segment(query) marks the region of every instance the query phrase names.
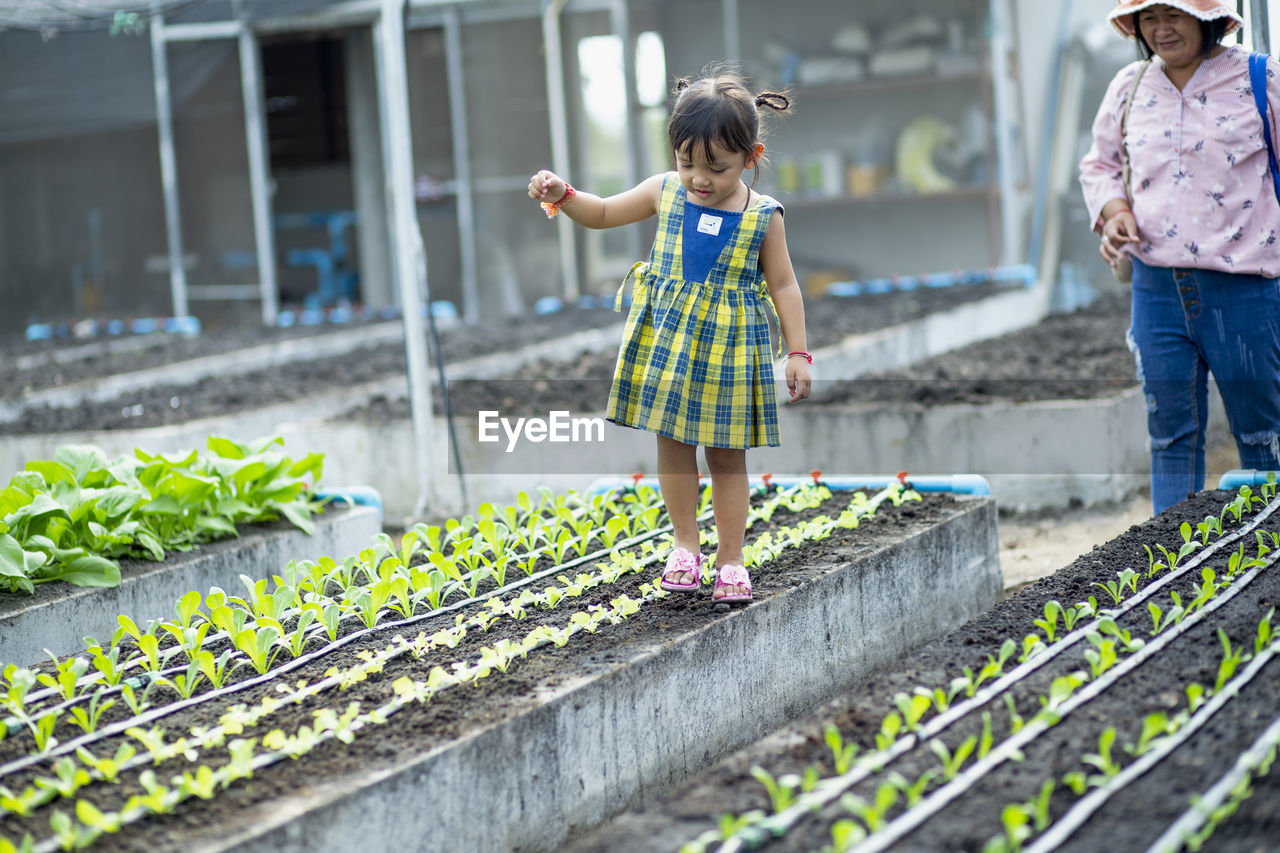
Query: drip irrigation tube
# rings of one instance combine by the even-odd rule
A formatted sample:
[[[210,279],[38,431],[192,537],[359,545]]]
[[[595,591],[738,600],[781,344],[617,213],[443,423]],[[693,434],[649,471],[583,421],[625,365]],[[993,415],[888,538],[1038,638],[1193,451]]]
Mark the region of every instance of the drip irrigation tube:
[[[1103,618],[1115,618],[1130,612],[1161,588],[1184,576],[1223,548],[1244,537],[1255,529],[1280,506],[1279,496],[1248,523],[1202,550],[1179,569],[1148,585],[1117,608],[1101,612],[1089,623],[1074,630],[961,703],[956,704],[921,727],[919,731],[904,735],[886,749],[864,754],[847,773],[822,780],[814,791],[799,796],[794,805],[744,830],[721,845],[717,853],[738,853],[746,843],[755,846],[765,841],[765,833],[778,837],[784,834],[805,815],[838,799],[844,792],[927,740],[936,736],[957,721],[990,702],[1096,630]]]
[[[458,610],[501,594],[513,591],[587,561],[598,559],[614,550],[632,546],[669,532],[672,526],[666,525],[607,549],[584,556],[568,563],[556,565],[498,589],[419,615],[358,630],[342,637],[320,649],[293,659],[277,667],[248,680],[194,696],[115,723],[59,745],[48,751],[15,759],[0,767],[0,778],[46,760],[74,752],[76,748],[89,745],[124,732],[129,728],[158,720],[184,709],[215,700],[272,681],[362,637],[378,632],[408,627]],[[699,521],[709,520],[712,516],[710,512],[699,517]],[[872,500],[874,506],[883,500],[883,494]]]
[[[879,831],[851,849],[851,853],[876,853],[885,849],[919,827],[923,822],[972,788],[976,782],[1050,728],[1050,724],[1033,720],[1016,734],[1004,741],[984,758],[961,773]],[[1154,639],[1099,677],[1089,682],[1055,709],[1054,726],[1076,709],[1095,698],[1192,628],[1197,626],[1210,614],[1231,600],[1260,574],[1263,568],[1269,568],[1280,559],[1280,552],[1275,552],[1264,566],[1252,569],[1219,596]]]
[[[1182,848],[1184,839],[1198,830],[1225,801],[1240,782],[1251,774],[1280,743],[1280,717],[1277,717],[1248,749],[1238,757],[1232,769],[1225,774],[1211,787],[1199,797],[1193,799],[1192,806],[1167,829],[1148,849],[1145,853],[1175,853]]]
[[[1031,844],[1024,848],[1025,853],[1048,853],[1067,841],[1072,833],[1082,825],[1115,794],[1173,753],[1176,748],[1184,743],[1259,674],[1262,669],[1275,655],[1275,646],[1261,651],[1243,672],[1227,684],[1217,693],[1184,725],[1176,732],[1161,740],[1159,748],[1152,749],[1130,764],[1109,780],[1105,786],[1095,789],[1076,803]]]

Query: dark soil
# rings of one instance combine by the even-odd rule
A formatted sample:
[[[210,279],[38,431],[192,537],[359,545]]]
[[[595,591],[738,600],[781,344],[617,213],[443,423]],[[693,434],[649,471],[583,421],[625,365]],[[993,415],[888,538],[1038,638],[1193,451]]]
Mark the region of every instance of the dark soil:
[[[1137,384],[1133,357],[1125,343],[1129,307],[1120,296],[1106,296],[1075,312],[1051,316],[1030,328],[961,348],[908,366],[843,381],[822,381],[820,363],[812,400],[804,405],[883,404],[981,404],[995,401],[1022,402],[1061,399],[1090,399],[1117,394]],[[503,378],[450,383],[450,403],[454,415],[471,419],[481,410],[496,410],[513,416],[542,415],[555,409],[584,414],[605,409],[617,356],[617,348],[596,354],[585,353],[568,362],[535,361]],[[409,417],[408,400],[379,398],[340,416],[342,420],[358,418],[377,423]],[[875,308],[873,296],[809,304],[806,316],[819,323],[844,303],[867,299],[866,307]]]
[[[721,815],[770,808],[765,789],[748,771],[759,764],[776,777],[815,765],[831,775],[831,754],[822,737],[825,726],[836,725],[847,742],[871,748],[884,716],[895,708],[893,696],[920,686],[944,686],[967,666],[975,670],[1009,638],[1018,640],[1030,631],[1048,599],[1070,604],[1096,594],[1110,600],[1094,583],[1114,579],[1125,567],[1143,572],[1149,563],[1143,545],[1180,543],[1178,523],[1219,513],[1231,494],[1207,491],[1108,542],[1055,573],[1019,591],[990,611],[883,671],[868,676],[859,685],[802,720],[728,758],[643,809],[626,814],[572,846],[572,852],[673,850],[716,826]],[[1172,715],[1187,705],[1183,688],[1193,681],[1212,689],[1222,654],[1218,631],[1251,651],[1258,624],[1280,600],[1280,569],[1266,570],[1231,602],[1028,746],[1022,762],[1006,762],[891,849],[904,851],[977,851],[1002,831],[1001,808],[1033,799],[1044,780],[1075,770],[1096,772],[1079,759],[1098,750],[1099,733],[1109,725],[1119,730],[1112,758],[1124,765],[1131,760],[1122,747],[1137,740],[1143,717],[1158,710]],[[1209,787],[1276,716],[1275,697],[1280,685],[1280,662],[1273,663],[1189,742],[1114,798],[1060,849],[1075,851],[1142,851],[1189,806],[1190,798]],[[1214,835],[1205,849],[1244,853],[1276,849],[1278,823],[1274,806],[1280,774],[1274,770],[1255,784],[1255,795]],[[767,851],[814,851],[831,844],[831,823],[853,815],[837,806],[803,820],[782,839],[764,846]],[[1051,677],[1088,666],[1077,647],[1015,687],[1018,712],[1030,720]],[[938,762],[926,747],[919,747],[889,766],[911,781]],[[941,736],[951,748],[981,730],[978,719],[965,718]],[[1152,621],[1144,605],[1119,623],[1148,640]],[[1078,798],[1060,783],[1051,801],[1051,815],[1057,820]],[[990,709],[997,743],[1008,732],[1008,714],[999,700]],[[869,801],[885,776],[877,775],[851,789]],[[1187,598],[1193,577],[1175,587]],[[1163,591],[1154,600],[1167,610],[1170,597]],[[1209,563],[1222,575],[1226,555]],[[1274,531],[1280,520],[1273,516],[1263,527]],[[889,817],[902,813],[901,800]],[[1245,553],[1253,554],[1252,535]]]
[[[254,408],[405,374],[403,345],[393,343],[362,349],[340,357],[313,360],[260,371],[204,380],[188,385],[169,384],[132,392],[102,403],[59,408],[44,406],[29,408],[13,422],[0,422],[0,435],[130,429],[175,424]],[[255,328],[213,333],[190,339],[172,335],[156,336],[156,346],[20,370],[0,371],[0,399],[16,400],[33,391],[255,345],[297,334],[323,334],[322,327],[284,329]],[[849,335],[873,331],[984,298],[1019,285],[990,283],[959,287],[810,300],[806,311],[810,349],[833,343]],[[440,334],[444,364],[457,364],[475,356],[516,349],[574,331],[622,322],[624,316],[607,309],[571,309],[548,315],[537,315],[474,327],[462,327]],[[574,359],[574,368],[592,377],[606,370],[605,381],[560,387],[557,381],[566,374],[564,365],[542,362],[497,385],[534,378],[552,383],[551,395],[538,398],[545,414],[548,398],[556,407],[579,411],[599,411],[607,397],[609,376],[616,353]],[[408,416],[407,401],[376,401],[362,416],[379,420]],[[0,353],[3,360],[31,355],[32,344],[21,342]],[[482,403],[477,396],[458,405],[459,413]]]
[[[330,742],[297,761],[285,761],[255,773],[251,782],[233,785],[210,801],[188,800],[174,815],[150,818],[122,833],[102,837],[93,849],[143,851],[184,850],[190,845],[189,831],[239,822],[247,809],[322,779],[396,766],[409,753],[424,752],[531,707],[544,687],[576,679],[631,657],[634,650],[649,648],[655,640],[704,625],[709,621],[731,618],[732,609],[715,607],[707,594],[671,596],[648,605],[619,625],[603,627],[596,635],[578,634],[564,648],[546,647],[513,664],[508,674],[491,676],[471,686],[444,691],[424,705],[410,705],[385,725],[364,729],[352,747]],[[766,569],[754,573],[756,600],[761,601],[828,572],[833,563],[852,561],[957,516],[964,507],[951,495],[931,494],[923,502],[881,507],[874,518],[854,529],[785,553]],[[393,682],[403,674],[422,680],[432,667],[475,657],[478,647],[525,635],[539,623],[563,624],[571,613],[625,594],[636,596],[640,585],[656,573],[649,570],[600,587],[552,611],[531,610],[524,621],[500,620],[485,634],[473,629],[457,649],[434,651],[419,661],[407,656],[388,665],[384,672],[342,692],[327,694],[323,704],[341,710],[354,700],[369,708],[388,700]],[[414,627],[412,632],[389,628],[344,648],[285,678],[289,682],[318,680],[328,667],[353,665],[360,650],[385,648],[394,633],[432,632],[455,624],[452,614]],[[214,724],[227,705],[245,703],[251,707],[276,687],[268,685],[230,696],[215,707],[192,708],[166,718],[160,724],[171,733]],[[243,736],[260,735],[275,727],[290,731],[313,721],[314,704],[286,707]],[[821,513],[835,514],[849,503],[849,493],[839,493],[820,508],[795,514],[779,509],[771,524],[752,528],[751,535]],[[136,776],[128,775],[116,786],[93,786],[94,803],[101,808],[118,808],[122,799],[139,790]],[[47,834],[47,814],[43,811],[30,818],[0,817],[0,837],[19,838],[26,832]],[[31,741],[25,736],[0,741],[0,764],[23,754]],[[17,791],[30,782],[31,770],[5,778],[4,784]],[[62,740],[78,735],[80,730],[64,723],[57,730]],[[94,749],[98,756],[114,752],[116,740]],[[160,689],[151,697],[157,704],[175,699]],[[219,750],[211,749],[200,760],[219,764]],[[119,706],[104,714],[104,723],[122,716]]]

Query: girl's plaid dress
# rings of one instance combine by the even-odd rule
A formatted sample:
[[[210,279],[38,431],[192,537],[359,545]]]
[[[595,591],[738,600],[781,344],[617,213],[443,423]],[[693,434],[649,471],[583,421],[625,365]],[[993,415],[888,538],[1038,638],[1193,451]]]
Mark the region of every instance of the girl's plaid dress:
[[[607,419],[621,425],[643,429],[692,445],[739,449],[780,445],[775,384],[766,307],[772,311],[758,256],[772,214],[780,203],[767,196],[754,196],[704,282],[684,279],[684,216],[716,211],[689,202],[677,175],[670,173],[665,177],[659,209],[657,232],[649,260],[634,267],[635,287],[607,408]]]

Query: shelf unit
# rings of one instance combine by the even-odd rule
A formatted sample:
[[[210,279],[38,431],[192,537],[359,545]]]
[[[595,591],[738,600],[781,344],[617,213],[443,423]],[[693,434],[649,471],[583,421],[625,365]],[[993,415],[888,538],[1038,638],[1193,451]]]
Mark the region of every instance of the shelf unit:
[[[940,0],[905,0],[897,4],[843,6],[837,14],[827,5],[819,12],[818,0],[800,0],[782,23],[775,18],[764,27],[763,0],[739,0],[739,44],[773,43],[787,46],[789,65],[757,59],[745,68],[760,89],[784,85],[794,101],[791,116],[763,116],[769,132],[765,142],[770,161],[762,171],[756,188],[774,196],[786,207],[788,240],[798,272],[844,268],[855,278],[924,273],[961,267],[975,269],[999,265],[1002,253],[1001,196],[996,141],[996,102],[989,30],[990,5],[984,0],[957,3]],[[883,45],[887,29],[925,15],[941,24],[942,38],[933,42],[929,72],[816,82],[823,60],[854,55],[840,52],[833,39],[845,27],[866,27],[873,53]],[[942,167],[943,156],[933,161],[956,184],[937,192],[920,192],[899,174],[896,151],[901,132],[920,116],[929,116],[956,130],[962,148],[953,167]],[[864,70],[873,67],[872,54],[863,54]],[[837,62],[829,65],[833,79],[843,71]]]

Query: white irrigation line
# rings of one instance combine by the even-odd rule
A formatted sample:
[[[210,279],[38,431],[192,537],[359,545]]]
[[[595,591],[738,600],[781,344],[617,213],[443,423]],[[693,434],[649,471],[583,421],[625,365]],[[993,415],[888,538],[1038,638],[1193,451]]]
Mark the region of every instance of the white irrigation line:
[[[1239,783],[1250,776],[1253,772],[1280,743],[1280,718],[1276,718],[1270,725],[1236,761],[1233,767],[1199,797],[1194,799],[1190,808],[1167,829],[1148,849],[1145,853],[1175,853],[1182,848],[1185,839],[1199,830],[1228,798]]]
[[[342,675],[336,674],[300,689],[294,696],[303,693],[310,697],[342,683]],[[872,516],[893,490],[890,486],[859,507],[861,518]],[[285,758],[297,758],[283,751],[260,754],[252,763],[255,770],[276,763]],[[379,668],[413,650],[415,644],[404,642],[393,652],[379,659]],[[133,769],[152,763],[152,755],[139,755],[121,765],[120,771]],[[386,717],[403,708],[410,700],[395,700],[381,710]],[[47,839],[35,846],[34,851],[52,851],[58,849],[58,839]],[[122,825],[132,824],[148,816],[151,812],[140,810],[125,817]],[[657,591],[641,598],[641,602],[652,601],[667,595],[663,592]],[[662,555],[656,553],[648,556],[638,566],[644,566],[658,561]],[[317,744],[333,739],[335,732],[326,732],[317,737]],[[365,725],[358,719],[351,727],[353,731]],[[301,701],[287,696],[281,706],[286,703]],[[98,771],[93,772],[96,780]],[[539,645],[546,645],[549,640]],[[446,685],[438,689],[445,689]]]
[[[1176,732],[1158,740],[1158,745],[1127,766],[1104,785],[1093,790],[1078,801],[1031,844],[1024,848],[1025,853],[1045,853],[1056,849],[1064,842],[1115,794],[1173,753],[1175,749],[1184,743],[1247,685],[1275,655],[1277,646],[1273,645],[1259,653],[1242,673],[1225,685]]]
[[[919,827],[923,822],[969,790],[979,780],[1006,760],[1021,752],[1021,748],[1049,729],[1052,725],[1033,719],[1016,734],[1004,741],[986,756],[962,772],[860,844],[852,848],[853,853],[874,853],[885,849]],[[1205,606],[1161,634],[1098,678],[1088,683],[1054,710],[1057,716],[1056,724],[1077,708],[1090,701],[1186,632],[1199,624],[1211,613],[1231,600],[1259,575],[1263,568],[1268,568],[1280,558],[1280,550],[1273,553],[1266,566],[1254,568]]]
[[[727,839],[718,849],[717,853],[739,853],[748,842],[754,846],[763,841],[760,831],[779,838],[804,816],[837,800],[846,791],[918,745],[938,735],[952,724],[993,700],[1096,630],[1104,617],[1114,619],[1130,612],[1161,589],[1189,573],[1219,551],[1250,534],[1280,507],[1278,496],[1246,524],[1203,549],[1176,570],[1149,584],[1116,608],[1099,612],[1098,618],[1072,631],[963,701],[955,704],[914,732],[904,735],[887,748],[864,754],[845,774],[821,780],[812,792],[799,795],[793,805]]]
[[[0,778],[47,760],[73,753],[77,749],[126,732],[130,728],[150,723],[180,711],[267,683],[296,670],[358,639],[374,633],[412,626],[528,585],[581,562],[610,552],[604,551],[565,564],[554,566],[501,588],[419,615],[362,629],[342,637],[322,648],[291,660],[253,678],[181,700],[117,722],[61,744],[47,751],[20,757],[0,766]],[[889,491],[887,488],[867,503],[872,509],[877,508]],[[669,524],[634,541],[645,541],[671,529]],[[704,521],[711,518],[711,510],[697,520]],[[654,556],[640,563],[646,565],[653,560]],[[624,546],[618,544],[614,550]]]
[[[671,530],[671,525],[666,525],[590,553],[556,565],[553,569],[568,570],[590,561],[600,559],[616,550],[629,547],[659,536],[663,533]],[[185,664],[145,673],[126,681],[136,688],[142,686],[143,681],[154,680],[158,677],[183,673],[188,668]],[[88,694],[83,694],[41,710],[40,714],[30,719],[35,720],[49,713],[58,712],[93,698]],[[60,695],[55,688],[44,688],[30,692],[25,699],[29,705],[50,697]],[[99,672],[88,674],[77,681],[77,689],[82,685],[92,685],[102,680],[105,676]],[[174,645],[161,650],[160,655],[166,662],[186,649],[180,645]],[[145,660],[145,655],[141,655],[124,662],[120,667],[120,671],[140,668]],[[489,595],[509,589],[513,589],[544,573],[538,573],[490,592]],[[302,608],[291,607],[281,612],[277,620],[281,622],[302,612]],[[204,643],[209,644],[228,637],[226,630],[206,636]],[[8,726],[12,730],[16,730],[12,723],[22,724],[15,718],[0,720],[0,725]],[[309,630],[314,635],[321,635],[325,630],[323,625],[318,624]],[[343,589],[344,594],[358,587],[371,588],[371,584],[355,584]],[[627,516],[632,522],[654,505],[641,507],[637,516]],[[341,622],[359,618],[358,614],[351,612],[342,617]],[[447,533],[452,539],[464,535],[456,532],[461,527]],[[103,695],[119,692],[117,688],[97,692]],[[515,559],[527,558],[533,556],[533,552],[524,552]],[[327,602],[341,604],[337,600],[327,596],[320,596]],[[572,512],[585,514],[585,507],[578,507]],[[235,654],[231,660],[236,661],[244,660],[240,654]],[[707,520],[710,516],[705,514],[698,520]],[[462,577],[469,579],[473,577],[473,572]],[[445,612],[442,607],[435,612]],[[581,515],[575,515],[576,519],[581,520]],[[208,619],[201,614],[201,618]],[[427,553],[424,548],[423,555]]]

